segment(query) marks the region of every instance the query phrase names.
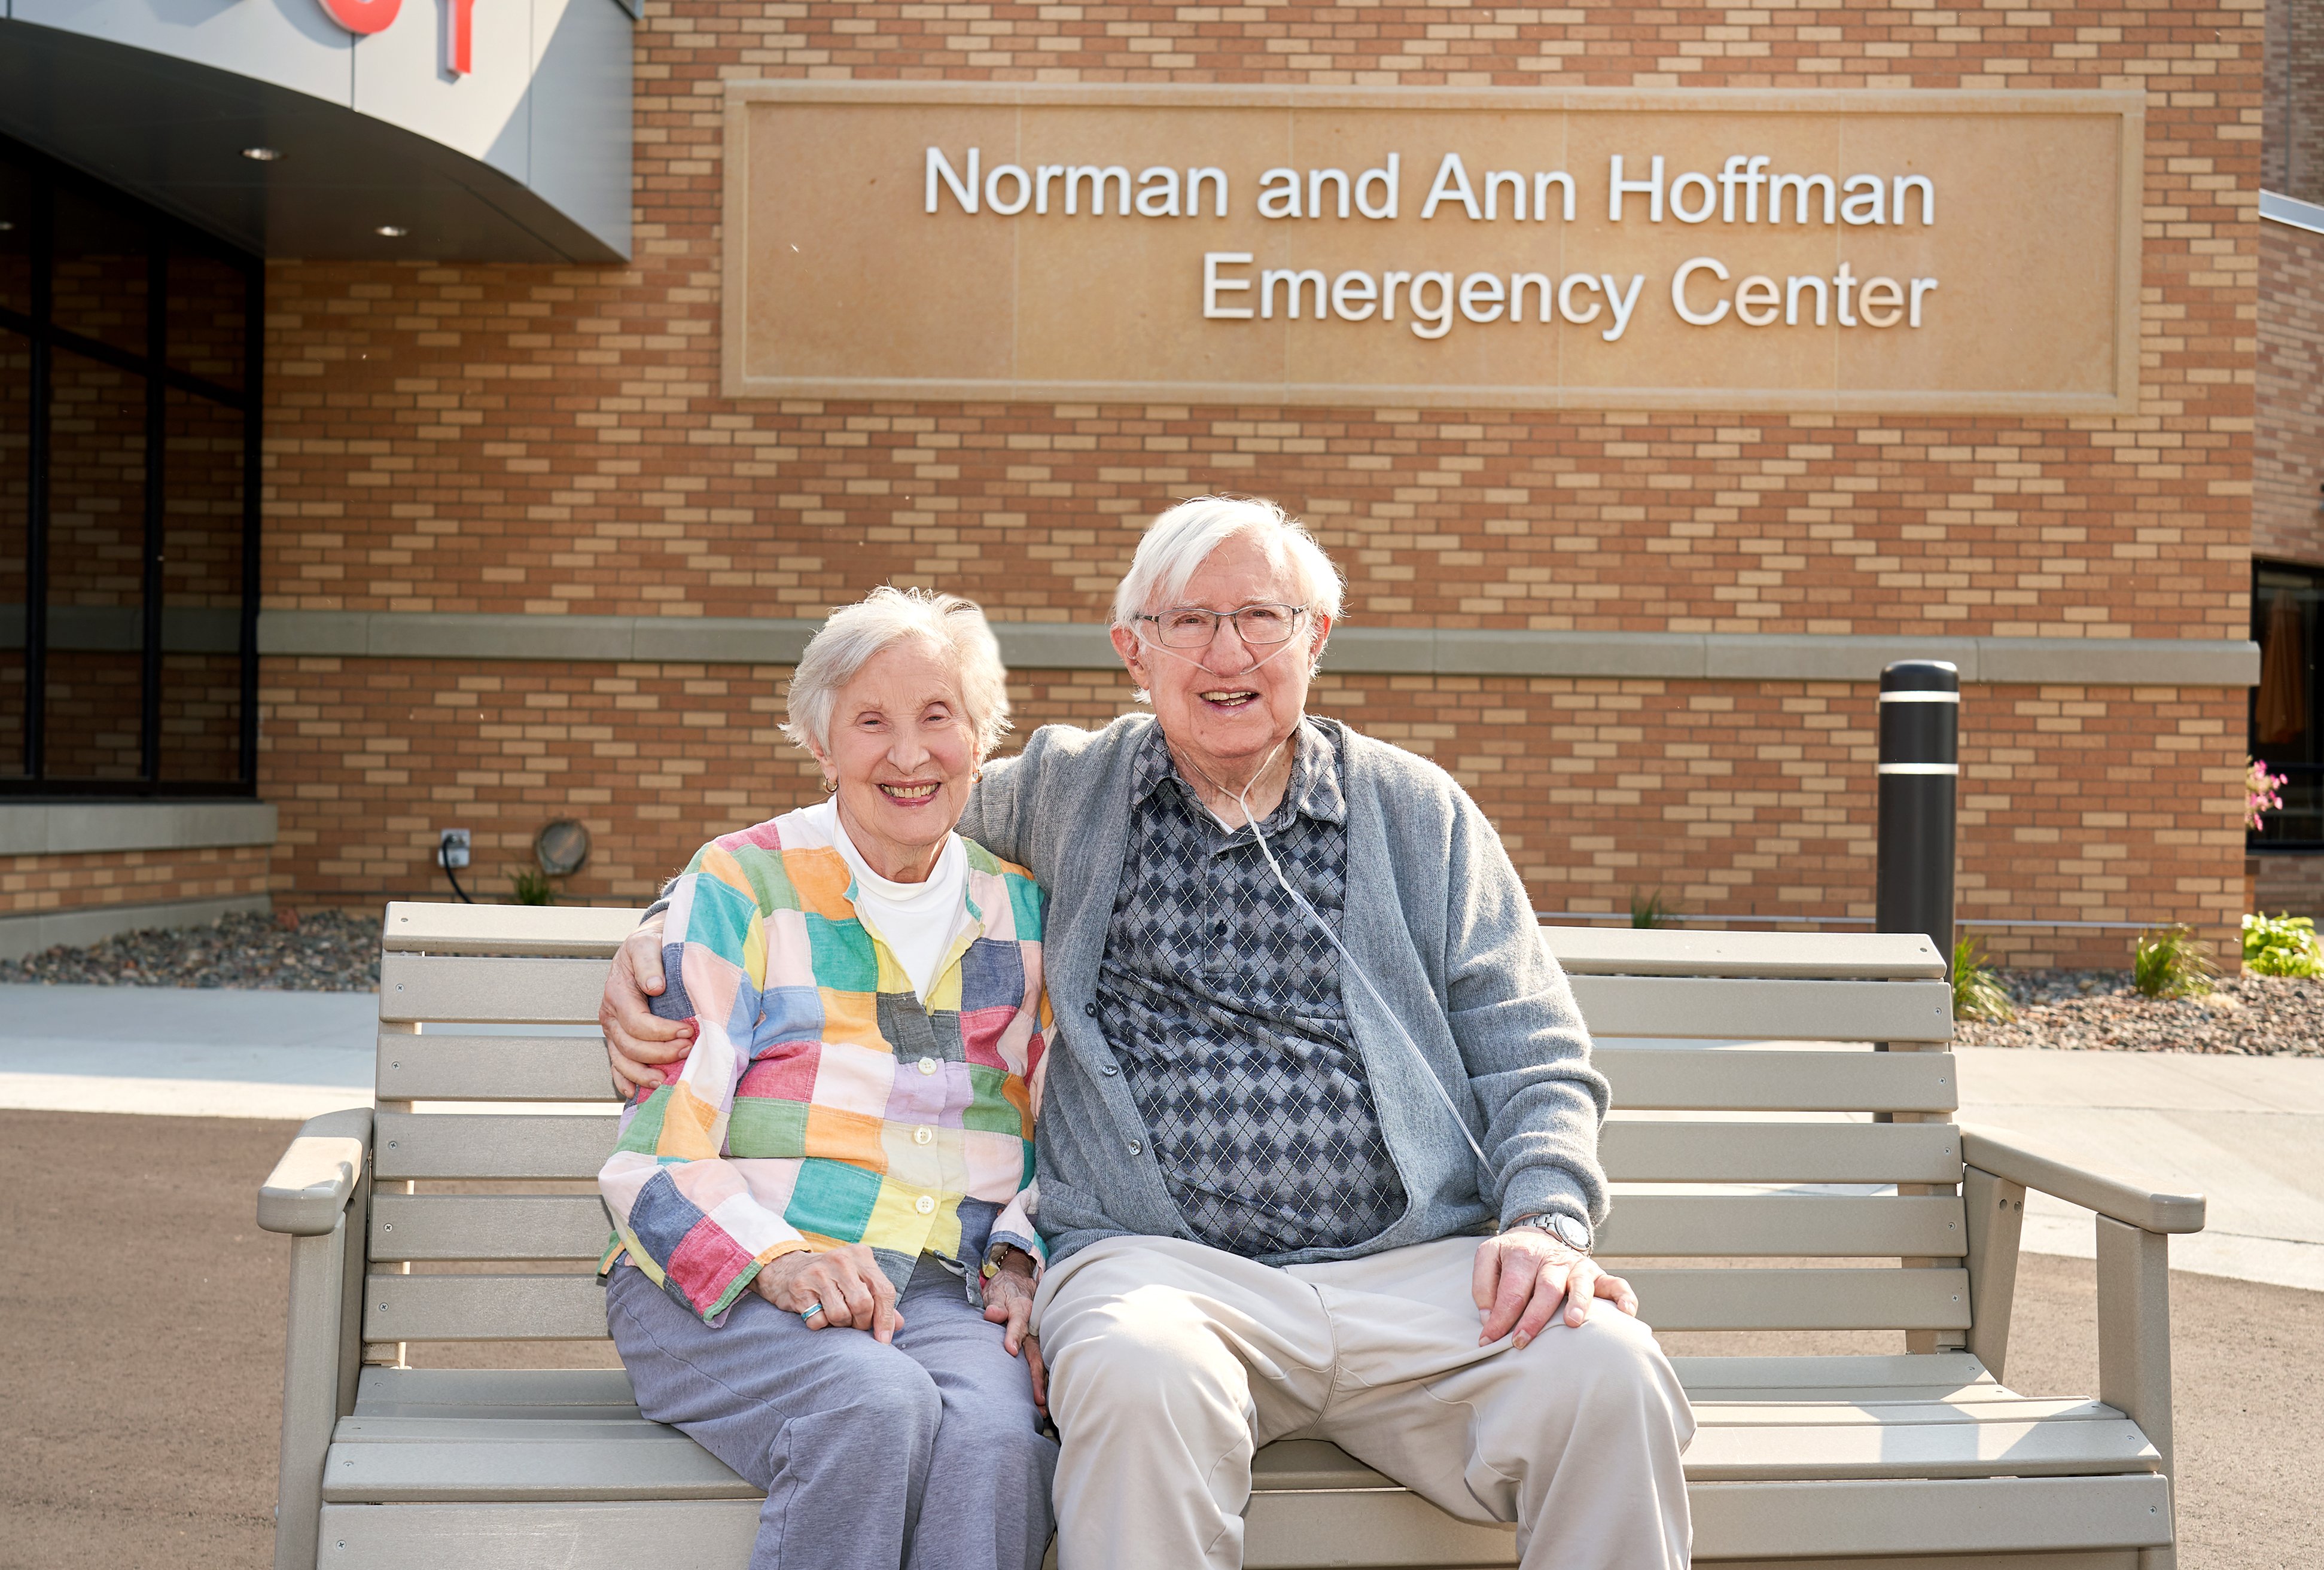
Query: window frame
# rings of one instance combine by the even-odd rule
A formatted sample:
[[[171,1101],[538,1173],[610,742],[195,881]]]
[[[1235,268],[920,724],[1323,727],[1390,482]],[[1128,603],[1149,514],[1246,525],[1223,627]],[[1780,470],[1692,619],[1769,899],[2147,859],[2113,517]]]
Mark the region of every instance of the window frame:
[[[261,586],[264,269],[262,258],[2,135],[0,159],[23,171],[30,196],[28,312],[0,303],[0,328],[23,337],[28,351],[23,752],[23,772],[0,776],[0,799],[252,797],[257,794],[258,617]],[[51,436],[54,356],[60,349],[144,380],[139,768],[135,778],[86,778],[48,773]],[[239,414],[243,427],[235,779],[165,779],[162,734],[168,409],[174,390]],[[53,318],[57,197],[61,189],[113,208],[141,226],[146,237],[146,318],[143,351],[135,353],[58,325]],[[241,272],[244,280],[241,389],[231,388],[171,365],[168,271],[173,251],[201,252]]]

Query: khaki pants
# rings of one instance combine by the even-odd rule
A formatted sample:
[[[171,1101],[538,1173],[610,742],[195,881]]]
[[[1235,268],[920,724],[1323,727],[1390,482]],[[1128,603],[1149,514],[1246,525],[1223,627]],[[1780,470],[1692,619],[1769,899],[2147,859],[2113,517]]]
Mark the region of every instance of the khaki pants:
[[[1349,1262],[1275,1268],[1177,1239],[1118,1236],[1095,1244],[1052,1271],[1040,1290],[1036,1319],[1051,1372],[1050,1406],[1064,1439],[1056,1487],[1060,1569],[1240,1567],[1254,1449],[1284,1437],[1324,1438],[1464,1520],[1515,1523],[1525,1570],[1672,1570],[1689,1562],[1692,1533],[1680,1457],[1694,1429],[1686,1395],[1646,1328],[1602,1300],[1579,1330],[1556,1321],[1526,1349],[1479,1345],[1480,1318],[1470,1293],[1476,1238],[1454,1237]]]

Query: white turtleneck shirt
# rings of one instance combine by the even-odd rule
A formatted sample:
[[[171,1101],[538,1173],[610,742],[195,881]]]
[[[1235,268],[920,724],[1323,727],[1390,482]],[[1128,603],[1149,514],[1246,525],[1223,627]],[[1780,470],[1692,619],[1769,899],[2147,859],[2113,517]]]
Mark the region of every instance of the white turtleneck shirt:
[[[966,918],[964,894],[967,866],[964,843],[956,833],[947,833],[930,876],[921,883],[898,883],[875,872],[851,838],[833,799],[806,810],[827,831],[854,877],[853,900],[859,914],[890,950],[925,1004],[943,960]]]

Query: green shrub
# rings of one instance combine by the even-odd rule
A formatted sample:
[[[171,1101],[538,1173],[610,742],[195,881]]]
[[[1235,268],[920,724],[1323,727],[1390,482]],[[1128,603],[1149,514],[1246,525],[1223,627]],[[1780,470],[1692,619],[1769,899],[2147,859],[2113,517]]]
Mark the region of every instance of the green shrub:
[[[1643,895],[1634,891],[1630,897],[1630,923],[1633,928],[1646,929],[1663,928],[1674,924],[1673,918],[1680,913],[1676,904],[1665,899],[1659,889]]]
[[[518,868],[512,872],[512,902],[518,904],[541,906],[553,905],[555,902],[555,889],[551,881],[546,874],[535,868]]]
[[[2271,918],[2263,914],[2246,914],[2242,919],[2242,951],[2246,969],[2255,974],[2281,977],[2310,978],[2324,976],[2324,945],[2319,945],[2313,918],[2286,914]]]
[[[2179,998],[2209,995],[2214,988],[2213,978],[2218,974],[2207,946],[2199,941],[2184,924],[2142,932],[2134,943],[2133,983],[2140,994],[2153,998]]]
[[[2015,1017],[2014,1007],[1995,968],[1977,940],[1966,937],[1957,941],[1953,949],[1951,973],[1953,1018],[2007,1022]]]

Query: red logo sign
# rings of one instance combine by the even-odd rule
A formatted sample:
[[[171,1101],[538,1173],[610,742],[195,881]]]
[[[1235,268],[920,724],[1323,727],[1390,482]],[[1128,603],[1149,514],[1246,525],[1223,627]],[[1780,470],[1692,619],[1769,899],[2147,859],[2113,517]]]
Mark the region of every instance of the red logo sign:
[[[446,17],[442,68],[452,76],[463,77],[473,72],[473,11],[475,0],[444,0]],[[359,36],[382,32],[397,19],[402,0],[318,0],[326,11],[339,24]]]
[[[352,32],[366,36],[382,32],[392,23],[399,14],[401,0],[319,0],[324,8],[334,20]]]

